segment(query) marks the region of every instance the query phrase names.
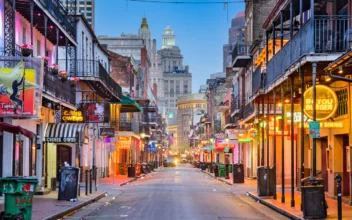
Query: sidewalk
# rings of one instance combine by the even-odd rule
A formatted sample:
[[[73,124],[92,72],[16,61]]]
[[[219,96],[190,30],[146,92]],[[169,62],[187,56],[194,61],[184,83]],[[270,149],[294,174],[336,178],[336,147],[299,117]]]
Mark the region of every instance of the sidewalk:
[[[303,219],[303,213],[300,208],[301,204],[301,192],[295,190],[295,195],[294,193],[295,201],[295,207],[290,207],[291,201],[291,192],[288,186],[285,191],[285,204],[281,203],[281,199],[282,195],[280,186],[277,186],[277,198],[275,201],[271,196],[270,198],[264,197],[259,197],[257,193],[257,180],[245,179],[245,184],[233,184],[232,175],[229,175],[231,179],[226,179],[222,177],[215,177],[220,181],[224,182],[230,185],[244,187],[248,189],[248,195],[255,200],[259,201],[263,204],[288,217],[292,219]],[[327,219],[337,219],[337,201],[333,199],[325,198],[328,205],[327,214],[328,214]],[[352,206],[347,205],[342,202],[342,207],[343,219],[352,219]],[[215,178],[213,173],[206,172],[205,173]]]
[[[77,202],[73,202],[67,201],[57,200],[58,196],[58,192],[56,191],[46,195],[35,195],[33,199],[32,220],[49,219],[57,219],[62,216],[80,208],[101,198],[105,197],[105,192],[95,192],[87,196],[83,195],[79,196]],[[0,204],[0,211],[4,211],[4,204]]]

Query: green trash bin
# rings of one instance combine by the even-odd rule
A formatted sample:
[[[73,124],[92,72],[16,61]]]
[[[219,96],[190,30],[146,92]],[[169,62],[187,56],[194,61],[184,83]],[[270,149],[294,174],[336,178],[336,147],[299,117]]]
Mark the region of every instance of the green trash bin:
[[[219,165],[218,168],[219,177],[225,177],[225,165]]]
[[[5,199],[4,210],[1,214],[0,219],[19,219],[30,220],[32,216],[32,208],[33,196],[35,192],[38,181],[36,177],[24,177],[18,176],[20,177],[14,177],[0,178],[0,191],[5,195]]]

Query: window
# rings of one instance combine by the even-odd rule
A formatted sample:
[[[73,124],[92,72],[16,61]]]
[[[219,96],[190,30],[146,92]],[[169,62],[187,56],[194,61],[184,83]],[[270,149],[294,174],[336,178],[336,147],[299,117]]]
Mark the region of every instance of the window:
[[[37,40],[37,56],[41,56],[41,41],[39,40]]]
[[[348,94],[347,89],[342,89],[344,90],[337,91],[336,94],[338,98],[338,105],[337,112],[337,116],[339,116],[348,114]]]

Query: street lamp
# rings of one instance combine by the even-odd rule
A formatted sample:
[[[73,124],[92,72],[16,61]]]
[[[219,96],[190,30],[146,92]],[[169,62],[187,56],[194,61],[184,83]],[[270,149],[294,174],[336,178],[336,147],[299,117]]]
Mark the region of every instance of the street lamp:
[[[211,147],[210,151],[211,149],[211,162],[210,169],[210,173],[213,173],[213,150]],[[215,138],[210,138],[210,143],[213,144],[215,143]]]

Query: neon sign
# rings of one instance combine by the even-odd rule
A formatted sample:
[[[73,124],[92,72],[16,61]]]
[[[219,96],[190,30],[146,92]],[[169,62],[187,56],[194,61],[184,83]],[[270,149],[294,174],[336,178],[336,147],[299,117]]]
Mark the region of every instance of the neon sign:
[[[62,117],[62,121],[67,122],[83,122],[84,118],[83,120],[83,115],[82,111],[68,110],[63,110]]]

